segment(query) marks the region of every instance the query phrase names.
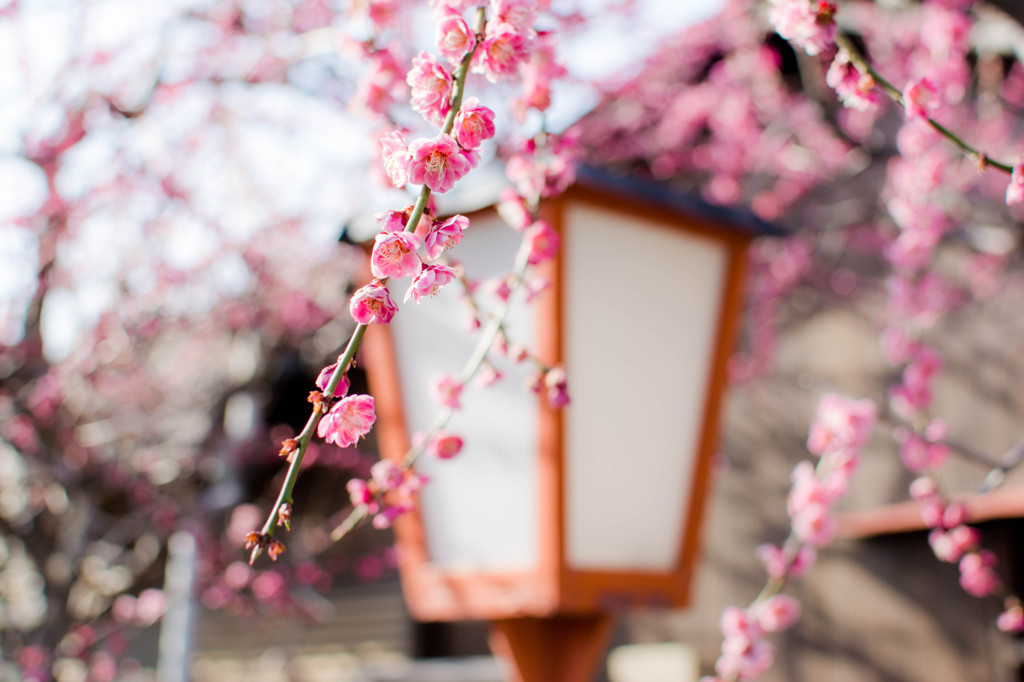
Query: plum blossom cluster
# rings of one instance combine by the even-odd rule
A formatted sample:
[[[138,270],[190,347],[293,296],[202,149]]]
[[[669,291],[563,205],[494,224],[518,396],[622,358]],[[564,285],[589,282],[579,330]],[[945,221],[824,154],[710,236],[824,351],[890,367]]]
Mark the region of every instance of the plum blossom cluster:
[[[371,272],[376,279],[356,292],[351,300],[350,311],[354,320],[359,324],[389,323],[397,311],[397,306],[391,298],[385,283],[390,279],[412,277],[411,283],[403,299],[406,303],[411,297],[417,304],[425,297],[432,296],[456,277],[455,271],[447,265],[425,262],[437,259],[461,241],[464,231],[469,225],[469,220],[460,214],[444,220],[431,219],[425,210],[414,232],[405,231],[405,221],[412,208],[403,212],[389,211],[378,214],[377,219],[382,230],[376,235],[370,259]],[[426,260],[420,254],[421,245],[425,249]]]
[[[575,163],[579,150],[577,129],[572,128],[560,135],[542,135],[542,140],[531,139],[520,142],[516,147],[515,152],[507,159],[506,174],[514,184],[519,195],[526,197],[546,197],[559,195],[575,180]]]
[[[787,507],[793,530],[782,546],[766,545],[759,547],[757,553],[764,565],[768,578],[767,585],[758,598],[747,608],[730,606],[724,610],[720,623],[723,636],[722,652],[715,664],[716,676],[702,678],[702,682],[718,682],[756,679],[773,664],[775,647],[764,638],[766,634],[786,629],[795,623],[800,613],[799,603],[791,597],[780,593],[788,580],[802,575],[815,561],[816,549],[832,541],[835,530],[832,506],[845,493],[860,456],[860,451],[870,439],[875,424],[876,407],[870,400],[851,400],[829,393],[819,403],[816,418],[810,429],[807,444],[808,450],[819,457],[816,466],[805,460],[794,469]]]
[[[813,56],[825,51],[835,43],[836,27],[834,16],[837,10],[836,5],[826,0],[818,0],[814,2],[807,0],[772,0],[769,12],[769,20],[780,35],[805,50],[808,54]]]
[[[277,502],[261,532],[255,534],[252,558],[273,546],[276,556],[284,547],[273,538],[274,527],[290,522],[292,489],[313,431],[326,443],[350,449],[373,428],[376,419],[374,399],[368,395],[348,395],[348,375],[368,324],[390,324],[399,308],[388,287],[392,280],[411,279],[401,303],[424,301],[454,281],[465,282],[470,295],[473,287],[447,253],[461,241],[470,221],[461,215],[439,219],[429,205],[432,192],[445,193],[479,163],[481,144],[495,136],[495,113],[474,97],[463,98],[467,74],[472,70],[494,83],[522,75],[525,87],[514,114],[520,119],[526,108],[545,110],[550,104],[550,81],[565,72],[556,61],[550,33],[540,34],[533,28],[539,11],[548,5],[534,0],[492,0],[488,2],[442,0],[431,3],[436,19],[435,46],[440,57],[425,50],[416,55],[402,78],[399,49],[374,40],[359,47],[372,62],[357,86],[355,107],[384,117],[392,104],[408,92],[410,108],[439,129],[437,135],[406,141],[407,130],[392,128],[380,136],[381,161],[388,183],[399,189],[409,184],[422,185],[416,203],[402,211],[386,211],[376,216],[379,227],[369,260],[373,280],[354,292],[348,309],[357,326],[339,360],[322,371],[311,399],[314,411],[302,433],[285,441],[280,452],[289,460],[289,470]],[[355,478],[348,484],[354,511],[333,535],[340,537],[368,514],[376,527],[385,527],[413,504],[414,495],[425,481],[411,470],[414,462],[424,451],[446,460],[462,451],[463,440],[440,424],[422,437],[402,459],[375,464],[369,479]],[[552,258],[558,247],[558,235],[546,222],[530,219],[517,228],[524,234],[515,270],[497,288],[499,304],[493,313],[479,347],[458,377],[439,377],[434,390],[448,415],[460,406],[461,389],[475,374],[478,384],[494,383],[501,376],[485,358],[496,334],[505,334],[501,321],[507,311],[508,296],[524,282],[524,269]],[[553,158],[561,164],[556,173],[544,172],[544,164],[525,164],[518,176],[539,175],[541,187],[569,182],[568,143]],[[568,403],[567,381],[561,368],[544,367],[543,383],[551,404]],[[387,3],[391,10],[380,7],[366,16],[381,34],[397,17],[397,3]],[[539,191],[519,203],[535,206],[541,195]],[[544,288],[531,281],[529,289],[534,295]],[[530,354],[517,348],[515,356],[525,360]]]
[[[349,480],[346,486],[352,505],[372,516],[372,523],[375,528],[381,529],[390,527],[396,518],[414,507],[414,496],[426,482],[425,478],[413,472],[410,468],[390,460],[384,459],[374,464],[371,469],[371,476],[369,480],[354,478]]]
[[[765,639],[765,634],[786,630],[798,620],[800,613],[800,603],[788,595],[776,594],[746,609],[728,607],[724,610],[719,626],[723,636],[722,654],[716,663],[717,678],[703,678],[707,682],[714,680],[747,680],[755,678],[770,668],[774,660],[775,647]]]
[[[996,572],[997,561],[994,553],[980,547],[980,534],[978,530],[967,525],[968,509],[963,502],[947,502],[940,496],[935,479],[924,475],[911,484],[910,491],[913,498],[920,504],[922,517],[931,530],[928,539],[935,556],[941,561],[958,565],[960,572],[960,584],[965,591],[977,598],[1001,594],[1004,604],[1004,610],[997,620],[998,627],[1005,632],[1024,632],[1024,614],[1018,597],[1007,593]]]

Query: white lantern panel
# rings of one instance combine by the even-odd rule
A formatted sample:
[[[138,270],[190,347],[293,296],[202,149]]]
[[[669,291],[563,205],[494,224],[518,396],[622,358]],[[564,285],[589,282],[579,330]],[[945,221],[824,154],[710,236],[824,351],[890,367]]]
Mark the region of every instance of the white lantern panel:
[[[530,364],[514,365],[503,358],[495,366],[505,377],[487,389],[468,384],[462,392],[462,409],[457,411],[447,429],[465,438],[464,450],[454,459],[440,461],[425,453],[416,468],[431,479],[421,493],[420,499],[430,561],[451,570],[513,571],[533,569],[538,562],[537,473],[538,410],[536,396],[523,388]],[[480,337],[480,333],[467,333],[465,324],[471,307],[461,298],[462,287],[455,281],[419,305],[409,301],[391,323],[402,386],[402,402],[410,435],[427,430],[440,408],[428,388],[433,377],[446,373],[457,377]],[[476,217],[452,255],[465,266],[469,279],[480,280],[509,274],[520,236],[495,216]],[[517,297],[505,324],[512,341],[533,346],[535,310]],[[390,283],[393,298],[399,302],[410,280]],[[481,292],[476,295],[489,311],[497,300]]]
[[[721,243],[632,215],[575,203],[568,205],[565,220],[565,357],[572,402],[566,412],[566,558],[575,569],[665,571],[675,565],[688,512],[692,473],[698,451],[728,261],[727,248]]]

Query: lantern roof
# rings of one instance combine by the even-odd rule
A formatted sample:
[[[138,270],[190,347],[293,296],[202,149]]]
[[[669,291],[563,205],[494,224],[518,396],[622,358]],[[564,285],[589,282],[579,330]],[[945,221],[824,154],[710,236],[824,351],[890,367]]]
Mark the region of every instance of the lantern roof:
[[[577,168],[575,185],[627,200],[635,204],[664,211],[703,222],[719,228],[752,237],[784,235],[785,231],[773,224],[760,218],[746,208],[717,205],[707,202],[698,195],[661,182],[632,175],[623,175],[598,166],[582,165]],[[500,194],[509,184],[502,174],[497,172],[484,172],[472,182],[458,184],[450,192],[434,196],[439,215],[470,214],[489,208],[498,203]],[[378,228],[371,212],[352,219],[345,227],[345,238],[355,242],[372,240]]]
[[[584,165],[577,169],[576,184],[632,200],[645,205],[692,218],[697,218],[722,228],[754,237],[761,236],[781,236],[785,231],[742,208],[711,204],[693,193],[684,192],[665,184],[633,176],[620,175],[599,167]]]

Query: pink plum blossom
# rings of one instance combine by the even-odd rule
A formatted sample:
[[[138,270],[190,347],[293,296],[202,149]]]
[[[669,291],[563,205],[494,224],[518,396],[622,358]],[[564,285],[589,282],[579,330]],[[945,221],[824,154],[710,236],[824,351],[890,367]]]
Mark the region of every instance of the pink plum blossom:
[[[723,635],[728,638],[743,637],[752,640],[756,639],[763,634],[763,630],[756,618],[751,617],[747,610],[732,605],[724,609],[719,621],[719,627]]]
[[[813,504],[805,507],[792,517],[792,527],[795,536],[803,542],[814,547],[821,547],[832,541],[836,530],[836,522],[830,511],[825,505]]]
[[[431,386],[432,393],[435,400],[443,406],[458,409],[461,407],[460,402],[460,397],[463,386],[459,381],[447,373],[434,379]]]
[[[481,0],[430,0],[430,5],[438,16],[459,15],[467,9],[470,9],[482,4]]]
[[[414,234],[403,232],[381,232],[376,235],[375,242],[371,255],[371,270],[374,276],[378,278],[405,277],[417,274],[422,266],[422,262],[417,254],[419,240]]]
[[[388,289],[380,281],[376,280],[356,291],[353,295],[350,304],[350,312],[354,320],[360,324],[388,324],[397,312],[397,307],[391,298]]]
[[[371,468],[371,477],[381,492],[385,492],[397,489],[403,482],[405,477],[401,467],[396,463],[389,459],[383,459],[373,464]]]
[[[382,158],[383,158],[385,171],[394,187],[401,188],[410,181],[410,166],[412,158],[409,150],[406,146],[402,134],[398,131],[390,131],[383,136],[380,141]]]
[[[1017,633],[1024,632],[1024,609],[1017,598],[1013,597],[1007,599],[1004,605],[1005,611],[998,616],[997,623],[997,627],[1001,630],[1005,632]]]
[[[916,474],[921,473],[928,469],[937,469],[945,462],[949,455],[949,448],[941,443],[936,443],[924,438],[905,428],[895,430],[894,436],[900,445],[900,456],[907,469]]]
[[[941,528],[942,524],[942,518],[944,511],[944,506],[940,498],[936,497],[920,501],[920,507],[919,509],[921,517],[926,526],[930,528]]]
[[[367,506],[369,513],[376,513],[379,507],[374,500],[374,493],[365,480],[352,478],[346,483],[346,489],[349,495],[352,506],[359,506],[363,505]]]
[[[429,52],[421,51],[419,55],[413,59],[413,66],[407,76],[406,81],[411,89],[412,108],[423,116],[427,121],[436,125],[441,125],[450,108],[450,101],[453,83],[452,75]]]
[[[807,461],[801,461],[794,469],[792,475],[793,485],[787,499],[788,514],[794,517],[810,505],[828,506],[834,499],[825,488],[822,482],[817,476],[813,465]]]
[[[472,70],[476,73],[482,73],[490,82],[495,83],[507,79],[516,73],[520,63],[528,55],[528,43],[518,28],[511,23],[498,21],[488,24],[484,40],[478,47],[473,57]]]
[[[499,381],[504,377],[503,373],[498,370],[489,362],[483,362],[473,379],[474,385],[483,388],[490,386]]]
[[[559,409],[566,406],[570,403],[570,397],[568,393],[568,388],[567,375],[564,369],[560,367],[554,367],[546,372],[544,379],[544,383],[546,390],[546,397],[549,406],[555,409]]]
[[[538,39],[529,59],[520,66],[520,79],[522,83],[522,95],[513,102],[513,112],[517,121],[523,122],[530,107],[539,111],[545,111],[551,106],[551,93],[552,81],[566,75],[566,69],[556,58],[554,45],[549,34]]]
[[[458,244],[461,240],[464,232],[469,226],[469,219],[462,215],[456,215],[442,222],[434,222],[425,240],[426,251],[429,258],[436,259],[443,253]]]
[[[405,230],[414,208],[411,204],[402,211],[390,210],[378,213],[374,216],[382,232],[401,232]],[[422,241],[429,231],[434,220],[434,212],[429,206],[424,209],[413,233]]]
[[[337,367],[338,362],[336,362],[322,369],[317,378],[315,384],[322,391],[326,391],[330,379]],[[334,397],[342,397],[346,395],[350,387],[350,383],[347,374],[343,374],[333,394]]]
[[[994,554],[988,550],[968,553],[960,561],[959,567],[961,572],[960,583],[964,590],[976,597],[983,597],[994,593],[1000,586],[1000,580],[993,569],[997,562]]]
[[[448,15],[439,20],[436,33],[436,45],[443,56],[453,65],[457,64],[476,46],[476,37],[469,25],[462,17],[457,15]]]
[[[470,97],[463,104],[454,121],[454,136],[460,145],[465,149],[475,149],[485,140],[492,138],[495,133],[494,112],[486,106],[481,105],[476,97]]]
[[[531,215],[523,200],[512,187],[508,187],[499,194],[499,202],[497,207],[498,213],[504,221],[514,229],[521,231],[525,230],[531,223]]]
[[[886,358],[892,365],[904,364],[918,352],[920,345],[909,337],[904,329],[897,327],[890,327],[885,330],[880,338],[881,347]]]
[[[483,284],[481,288],[485,291],[492,294],[500,300],[507,301],[512,291],[510,286],[508,277],[499,277],[486,280]],[[503,339],[498,339],[502,341]]]
[[[393,504],[386,507],[374,516],[372,520],[372,524],[375,529],[382,530],[391,527],[397,518],[413,509],[413,505],[411,501],[404,501],[397,504]]]
[[[528,281],[526,287],[527,291],[526,298],[527,303],[532,302],[535,298],[548,289],[551,285],[551,281],[546,278],[537,278]]]
[[[336,403],[327,414],[322,417],[317,429],[317,434],[328,443],[334,443],[340,447],[348,447],[353,445],[370,431],[376,419],[374,400],[373,396],[357,394],[344,398]]]
[[[752,640],[744,638],[727,638],[723,642],[723,652],[715,664],[715,669],[719,676],[726,679],[745,680],[753,679],[765,672],[773,663],[775,649],[770,643],[762,639]]]
[[[834,43],[836,34],[834,15],[837,9],[835,5],[824,0],[813,2],[806,0],[771,0],[768,16],[769,20],[780,35],[801,48],[808,54],[813,56],[825,51]]]
[[[531,30],[536,20],[537,14],[537,2],[533,0],[490,0],[492,16],[496,17],[501,22],[506,22],[515,27],[518,31],[527,32]]]
[[[379,117],[396,100],[404,97],[406,88],[402,66],[392,50],[387,48],[378,48],[367,53],[366,58],[369,62],[369,67],[360,78],[350,103],[350,108],[371,117]]]
[[[811,427],[807,444],[808,450],[815,454],[822,455],[826,452],[849,448],[858,448],[864,444],[870,436],[875,421],[876,407],[870,400],[853,401],[834,394],[827,394],[819,402],[816,420]]]
[[[860,111],[870,111],[876,109],[881,101],[881,96],[876,87],[874,79],[868,74],[861,73],[856,66],[851,62],[849,54],[845,49],[840,49],[834,58],[826,75],[826,83],[835,90],[837,95],[844,106]]]
[[[429,265],[424,267],[413,279],[409,288],[403,300],[407,301],[411,298],[419,304],[424,296],[433,296],[445,285],[457,277],[453,268],[443,265]]]
[[[462,438],[457,435],[443,431],[439,431],[433,438],[428,446],[428,451],[436,457],[440,459],[449,459],[457,455],[462,449],[464,443]]]
[[[763,565],[768,576],[772,578],[782,578],[787,576],[796,578],[802,576],[805,572],[816,560],[816,551],[810,547],[801,547],[791,559],[782,548],[769,544],[763,544],[757,548],[756,555]]]
[[[935,109],[938,104],[939,93],[931,79],[923,78],[911,82],[907,85],[902,94],[902,99],[906,113],[907,119],[928,118],[931,110]]]
[[[529,264],[537,264],[553,258],[557,253],[560,246],[560,236],[546,221],[540,220],[533,223],[524,233],[524,243],[529,250],[528,260]]]
[[[943,514],[942,523],[944,527],[949,528],[963,524],[967,521],[968,513],[967,506],[961,502],[951,502],[946,508]]]
[[[411,155],[409,174],[410,181],[416,184],[424,184],[434,191],[442,193],[451,189],[456,181],[465,175],[474,166],[473,159],[465,154],[454,138],[446,134],[440,134],[437,138],[431,139],[420,138],[411,145],[409,150]]]
[[[401,232],[405,229],[407,218],[406,214],[401,211],[389,210],[377,213],[374,217],[378,224],[381,232]]]
[[[1011,180],[1007,188],[1005,198],[1005,203],[1010,206],[1024,203],[1024,156],[1012,167]]]
[[[934,479],[926,476],[915,479],[911,484],[909,489],[912,499],[919,501],[923,501],[934,497],[937,493],[937,485]]]
[[[963,555],[976,548],[980,540],[980,533],[977,529],[964,525],[958,525],[946,531],[936,527],[929,534],[929,543],[937,558],[948,563],[953,563],[959,561]]]
[[[775,632],[787,629],[793,625],[799,617],[801,608],[798,601],[790,596],[782,594],[777,594],[754,606],[752,612],[762,630],[766,632]]]

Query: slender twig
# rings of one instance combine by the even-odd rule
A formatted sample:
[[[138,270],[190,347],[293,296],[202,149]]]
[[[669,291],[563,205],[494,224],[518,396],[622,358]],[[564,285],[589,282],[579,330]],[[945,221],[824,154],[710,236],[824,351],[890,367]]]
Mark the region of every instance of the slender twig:
[[[497,335],[502,328],[511,306],[512,295],[521,287],[529,260],[529,249],[524,242],[520,247],[509,281],[510,294],[495,307],[474,349],[464,364],[457,379],[459,383],[464,385],[472,379],[483,362]],[[445,428],[454,414],[454,410],[448,406],[439,410],[433,421],[421,437],[407,451],[402,459],[402,466],[408,468],[422,455],[433,436]],[[354,528],[368,513],[367,505],[357,505],[341,523],[331,531],[332,541],[338,541]]]
[[[849,37],[839,30],[836,36],[836,44],[848,53],[852,62],[864,73],[868,74],[890,98],[901,106],[905,105],[902,92],[880,74],[867,60],[857,48]],[[931,127],[978,163],[981,166],[990,166],[1008,173],[1012,173],[1013,165],[995,160],[967,143],[959,136],[932,118],[925,117]]]
[[[977,488],[977,493],[984,493],[993,490],[1001,485],[1005,480],[1007,474],[1024,460],[1024,441],[1021,441],[997,459],[999,464],[991,469]]]
[[[296,448],[292,451],[286,476],[276,500],[261,531],[262,536],[272,537],[280,519],[282,506],[293,503],[293,494],[303,459],[313,434],[327,410],[337,388],[350,366],[360,347],[367,328],[367,324],[357,324],[343,353],[338,359],[337,364],[323,392],[323,401],[316,403],[307,423],[296,439]],[[476,46],[463,57],[453,76],[453,91],[450,109],[445,119],[441,133],[449,135],[454,125],[454,120],[461,106],[467,76]],[[405,227],[406,232],[414,231],[427,205],[431,192],[430,188],[424,184]],[[483,32],[486,20],[486,10],[482,7],[478,9],[475,30],[478,34]]]

